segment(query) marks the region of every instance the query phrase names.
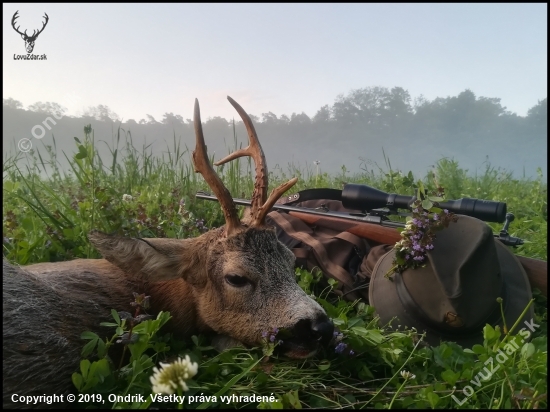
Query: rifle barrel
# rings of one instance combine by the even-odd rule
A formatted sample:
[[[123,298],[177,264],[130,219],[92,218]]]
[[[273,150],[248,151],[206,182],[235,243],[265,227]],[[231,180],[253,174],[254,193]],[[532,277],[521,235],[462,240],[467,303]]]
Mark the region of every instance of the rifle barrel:
[[[360,213],[347,213],[328,211],[321,209],[313,209],[286,205],[274,204],[273,209],[304,214],[344,219],[348,220],[385,226],[385,227],[398,228],[405,227],[402,223],[383,220],[380,216],[373,216]],[[216,197],[205,192],[199,192],[196,194],[196,198],[214,201],[218,200]],[[234,203],[238,205],[249,206],[251,205],[251,200],[233,198]]]

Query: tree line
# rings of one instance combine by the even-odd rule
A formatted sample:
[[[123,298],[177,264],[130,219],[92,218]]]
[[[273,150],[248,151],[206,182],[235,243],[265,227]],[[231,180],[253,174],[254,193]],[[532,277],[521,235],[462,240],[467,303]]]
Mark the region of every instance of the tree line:
[[[297,113],[277,115],[271,112],[251,115],[270,165],[277,164],[283,168],[289,163],[310,167],[314,161],[320,161],[323,171],[333,172],[341,169],[343,164],[350,172],[384,163],[383,154],[388,156],[393,168],[421,173],[440,158],[447,157],[458,160],[461,165],[472,170],[479,169],[487,155],[492,164],[520,174],[533,175],[539,166],[546,175],[547,127],[547,97],[539,101],[530,108],[526,116],[520,116],[507,110],[498,98],[478,97],[468,89],[454,96],[436,98],[431,101],[421,96],[413,100],[408,91],[402,88],[367,87],[337,96],[332,105],[323,105],[312,118],[304,113]],[[59,119],[47,134],[61,139],[80,135],[84,124],[91,123],[97,135],[109,140],[117,126],[131,133],[136,145],[146,140],[154,151],[163,152],[175,137],[189,147],[194,147],[194,132],[192,120],[173,113],[165,113],[159,121],[150,115],[138,121],[131,119],[121,123],[116,113],[104,105],[89,108],[79,117],[65,116],[66,109],[57,103],[38,102],[25,108],[16,99],[3,99],[4,125],[4,140],[28,137],[30,124],[40,124],[45,116],[56,114]],[[246,143],[246,134],[240,119],[235,123],[221,117],[203,118],[205,135],[210,149],[223,155],[233,143],[233,125],[240,141]]]

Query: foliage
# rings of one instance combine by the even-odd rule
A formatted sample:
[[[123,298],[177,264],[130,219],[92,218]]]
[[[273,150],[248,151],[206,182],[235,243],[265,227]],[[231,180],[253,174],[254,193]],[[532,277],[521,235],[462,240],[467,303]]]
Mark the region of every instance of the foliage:
[[[426,194],[423,183],[420,181],[416,183],[417,189],[416,199],[411,205],[412,210],[411,215],[407,217],[407,222],[404,229],[400,231],[402,239],[394,245],[395,255],[392,264],[394,265],[385,275],[386,279],[394,273],[402,273],[409,268],[413,269],[426,266],[427,251],[434,249],[433,241],[436,239],[436,231],[444,229],[452,222],[456,222],[458,218],[455,214],[446,209],[441,209],[439,202],[444,201],[444,190],[441,186],[437,186],[437,190],[431,197]]]
[[[184,407],[188,409],[255,407],[265,409],[318,407],[323,408],[545,408],[547,404],[547,299],[535,291],[536,327],[529,342],[521,333],[513,337],[486,325],[483,343],[466,349],[449,342],[430,348],[415,330],[393,331],[386,325],[379,325],[373,308],[363,302],[345,302],[331,292],[336,282],[326,280],[318,273],[296,270],[298,284],[323,307],[338,328],[330,348],[314,357],[298,363],[277,357],[273,331],[267,331],[264,348],[234,348],[217,354],[202,335],[182,343],[163,333],[161,327],[169,318],[169,313],[160,313],[155,319],[139,318],[146,313],[146,298],[139,295],[135,314],[112,311],[114,332],[110,340],[83,330],[83,359],[73,376],[74,386],[88,397],[87,407],[110,408]],[[133,147],[131,135],[119,129],[108,160],[99,156],[94,132],[87,126],[82,139],[75,138],[76,149],[73,154],[62,153],[70,163],[70,171],[59,169],[56,146],[36,149],[26,155],[26,168],[21,168],[13,157],[4,157],[3,239],[4,258],[20,264],[99,256],[89,243],[86,234],[92,229],[129,236],[185,238],[200,235],[204,230],[224,224],[223,216],[216,203],[195,201],[193,194],[198,190],[210,190],[196,175],[176,139],[167,158],[155,158],[147,147],[140,150]],[[449,199],[475,197],[506,202],[516,218],[511,227],[511,235],[529,240],[515,253],[547,260],[547,187],[540,172],[537,179],[514,179],[505,171],[487,166],[485,173],[470,177],[454,160],[441,159],[434,170]],[[413,195],[416,180],[413,175],[394,170],[386,157],[386,168],[350,175],[346,167],[336,176],[291,168],[270,174],[270,184],[274,187],[296,174],[300,179],[296,191],[308,187],[341,187],[341,182],[364,183],[388,192]],[[183,404],[151,397],[151,376],[155,365],[186,355],[199,364],[198,374],[189,381]],[[217,169],[235,197],[250,197],[252,188],[251,167],[247,163],[243,174],[240,165],[233,163]],[[129,397],[109,402],[108,395],[144,395],[144,400]],[[116,341],[125,348],[120,361],[116,361]],[[435,189],[431,178],[422,182],[427,191]],[[491,359],[497,370],[490,374],[486,371]]]

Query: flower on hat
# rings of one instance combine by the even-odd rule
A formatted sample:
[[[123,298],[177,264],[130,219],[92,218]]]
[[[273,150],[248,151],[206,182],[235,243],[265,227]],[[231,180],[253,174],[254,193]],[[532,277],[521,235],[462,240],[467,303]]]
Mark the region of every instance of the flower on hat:
[[[439,186],[433,196],[427,196],[423,186],[422,182],[418,182],[417,198],[412,205],[412,215],[408,220],[401,234],[402,239],[397,242],[394,247],[395,254],[392,267],[384,276],[388,278],[394,273],[402,273],[407,269],[414,269],[425,266],[427,261],[427,251],[434,249],[433,241],[436,237],[435,232],[449,226],[449,222],[455,222],[459,219],[454,213],[450,212],[446,209],[442,211],[438,206],[440,202],[444,200],[444,189]]]

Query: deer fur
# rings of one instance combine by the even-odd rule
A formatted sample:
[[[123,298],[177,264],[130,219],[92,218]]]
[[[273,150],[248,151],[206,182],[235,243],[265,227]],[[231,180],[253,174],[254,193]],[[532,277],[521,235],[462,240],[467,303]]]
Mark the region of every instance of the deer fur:
[[[277,238],[274,230],[264,225],[263,220],[273,203],[294,180],[278,188],[266,201],[265,188],[258,184],[255,191],[257,206],[244,221],[235,220],[231,197],[222,199],[224,187],[216,186],[209,162],[201,162],[196,155],[204,141],[201,129],[197,136],[197,151],[193,154],[196,168],[201,172],[220,200],[228,224],[191,239],[141,239],[112,236],[96,231],[90,233],[89,240],[105,259],[79,259],[67,262],[35,264],[23,267],[13,266],[4,260],[3,291],[3,324],[4,328],[3,359],[4,408],[51,407],[64,406],[42,402],[35,405],[22,404],[11,398],[13,394],[31,396],[75,393],[70,374],[78,370],[83,341],[79,336],[84,331],[91,330],[106,338],[113,332],[98,325],[110,320],[110,309],[131,311],[132,292],[145,293],[151,296],[151,314],[169,310],[172,318],[167,325],[169,331],[182,338],[200,333],[213,335],[215,344],[219,349],[236,344],[255,346],[262,342],[262,333],[275,327],[287,329],[292,334],[280,345],[282,354],[299,359],[313,355],[323,343],[330,341],[334,328],[323,309],[297,285],[294,272],[294,255]],[[197,101],[195,111],[195,126],[200,125]]]

